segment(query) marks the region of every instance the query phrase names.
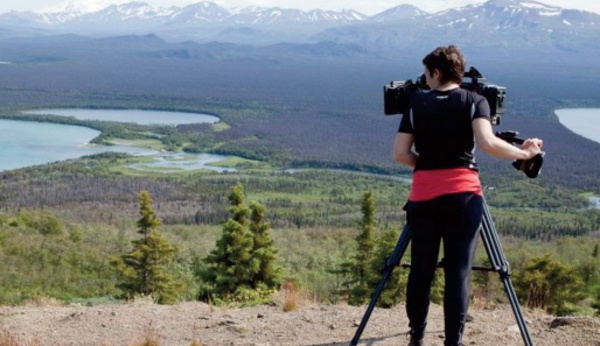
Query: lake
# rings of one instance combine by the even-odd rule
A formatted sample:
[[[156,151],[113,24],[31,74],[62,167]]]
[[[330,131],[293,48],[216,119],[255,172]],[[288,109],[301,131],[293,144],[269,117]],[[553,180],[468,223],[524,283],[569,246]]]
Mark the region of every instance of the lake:
[[[87,143],[98,135],[98,131],[83,127],[45,123],[0,120],[0,129],[4,135],[0,137],[0,171],[64,160],[107,151],[123,152],[135,155],[153,155],[157,157],[156,165],[163,169],[169,167],[169,161],[174,163],[170,166],[175,169],[190,169],[207,168],[219,171],[227,170],[211,166],[205,166],[211,162],[222,160],[226,157],[203,154],[190,161],[188,154],[184,160],[181,156],[173,156],[174,160],[168,158],[176,153],[167,154],[145,149],[123,146],[92,146]],[[32,114],[50,114],[75,117],[84,120],[106,120],[122,122],[131,122],[143,124],[158,124],[171,125],[208,122],[213,123],[220,121],[217,117],[207,115],[190,113],[132,110],[63,109],[40,109],[24,112]],[[561,123],[574,132],[600,143],[600,109],[560,109],[555,111]]]
[[[86,127],[26,121],[4,120],[0,119],[0,130],[3,134],[0,138],[0,171],[14,169],[70,159],[103,152],[120,152],[135,155],[152,156],[155,160],[155,164],[147,164],[139,167],[133,166],[132,169],[149,170],[154,167],[163,172],[197,169],[208,169],[221,172],[234,170],[214,166],[210,164],[227,158],[223,156],[204,154],[193,155],[177,153],[166,153],[153,150],[122,145],[108,146],[92,145],[88,143],[100,133]],[[107,120],[132,123],[170,125],[196,123],[214,123],[220,120],[216,117],[200,114],[133,110],[129,111],[124,110],[52,109],[47,109],[26,112],[32,114],[50,114],[74,117],[78,119],[99,120]]]
[[[600,143],[600,109],[594,109],[583,108],[579,109],[559,109],[554,112],[558,117],[561,123],[572,131],[580,135],[596,142]]]
[[[85,148],[86,143],[98,135],[98,131],[83,127],[43,123],[6,120],[0,120],[0,128],[2,132],[0,139],[0,170],[5,170],[40,164],[83,156],[94,152],[90,149]]]
[[[600,109],[594,109],[583,108],[579,109],[560,109],[555,111],[555,113],[558,117],[561,123],[572,131],[580,135],[596,142],[600,143]],[[588,198],[595,208],[600,209],[600,197],[597,196],[593,196]]]

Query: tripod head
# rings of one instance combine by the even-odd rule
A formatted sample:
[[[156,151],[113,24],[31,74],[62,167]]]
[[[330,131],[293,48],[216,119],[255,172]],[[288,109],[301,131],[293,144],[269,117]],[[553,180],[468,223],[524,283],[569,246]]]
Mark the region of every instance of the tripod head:
[[[536,178],[541,171],[542,164],[545,153],[541,151],[541,153],[537,155],[531,159],[527,160],[517,160],[512,163],[513,167],[518,170],[523,171],[527,177],[532,178]],[[514,131],[505,131],[501,132],[496,132],[496,136],[501,139],[509,143],[514,144],[520,144],[525,143],[523,139],[517,137],[518,132]]]

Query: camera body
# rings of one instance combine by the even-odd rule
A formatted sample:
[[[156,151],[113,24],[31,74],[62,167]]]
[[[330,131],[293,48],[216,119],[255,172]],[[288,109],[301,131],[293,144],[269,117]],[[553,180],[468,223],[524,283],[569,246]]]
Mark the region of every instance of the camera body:
[[[410,100],[412,95],[421,92],[427,92],[429,89],[425,81],[425,77],[422,73],[414,82],[411,80],[397,81],[393,81],[384,86],[384,115],[406,114],[410,106]],[[463,81],[460,86],[462,88],[484,96],[487,100],[490,107],[492,124],[497,125],[500,123],[500,115],[505,113],[505,108],[506,88],[501,86],[495,85],[486,81],[478,70],[472,67],[464,75]]]

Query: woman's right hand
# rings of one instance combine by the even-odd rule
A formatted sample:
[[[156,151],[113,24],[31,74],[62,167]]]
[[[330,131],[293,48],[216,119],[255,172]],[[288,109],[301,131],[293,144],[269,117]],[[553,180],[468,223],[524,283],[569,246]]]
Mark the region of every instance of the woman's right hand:
[[[526,159],[530,159],[541,153],[541,149],[543,145],[543,141],[541,139],[535,138],[529,138],[531,139],[526,139],[523,143],[521,147],[521,149],[528,153],[528,158]]]

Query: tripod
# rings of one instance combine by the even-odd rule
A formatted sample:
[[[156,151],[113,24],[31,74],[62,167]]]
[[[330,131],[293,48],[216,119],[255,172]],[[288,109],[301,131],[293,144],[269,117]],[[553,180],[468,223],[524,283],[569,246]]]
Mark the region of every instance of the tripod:
[[[533,346],[533,344],[524,319],[514,288],[510,279],[510,268],[500,244],[493,221],[491,217],[486,203],[484,201],[483,206],[483,215],[482,222],[481,237],[492,268],[473,267],[472,270],[497,271],[503,284],[509,300],[524,342],[525,346]],[[349,346],[357,346],[360,338],[381,293],[395,266],[398,266],[407,248],[411,238],[411,229],[407,224],[403,230],[392,254],[387,260],[383,272],[383,274],[372,297],[366,312]]]

